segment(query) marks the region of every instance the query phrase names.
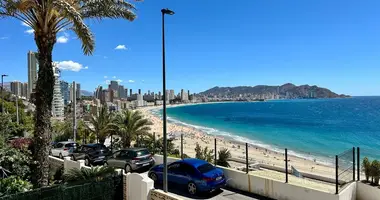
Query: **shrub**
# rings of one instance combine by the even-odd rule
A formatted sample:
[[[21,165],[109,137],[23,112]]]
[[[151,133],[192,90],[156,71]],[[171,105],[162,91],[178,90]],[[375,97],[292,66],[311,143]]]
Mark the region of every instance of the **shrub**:
[[[213,150],[208,150],[208,147],[202,148],[197,142],[195,150],[196,152],[195,158],[204,160],[208,162],[212,162],[213,158]]]
[[[69,172],[64,174],[64,181],[69,183],[85,181],[89,180],[93,180],[98,181],[103,180],[103,178],[111,176],[116,174],[116,172],[114,168],[101,166],[102,167],[91,167],[90,169],[86,168],[82,168],[80,169],[74,168],[69,171]]]
[[[372,184],[377,185],[379,184],[380,174],[380,162],[376,160],[373,160],[371,164],[370,173],[372,177]]]
[[[218,154],[217,165],[218,165],[226,167],[230,167],[230,164],[227,162],[230,157],[231,159],[231,154],[228,149],[224,148],[222,148],[219,152],[218,150]]]
[[[21,179],[21,178],[14,176],[10,176],[10,177],[2,179],[0,179],[0,197],[5,195],[16,194],[14,193],[24,192],[32,189],[33,185],[27,181]]]
[[[362,162],[362,170],[365,174],[367,183],[369,180],[369,179],[371,172],[370,174],[371,170],[371,164],[370,160],[366,157],[365,157]]]
[[[14,175],[20,177],[24,179],[29,179],[30,177],[31,169],[30,171],[30,166],[33,162],[29,151],[23,152],[21,150],[7,146],[1,149],[0,150],[0,166],[8,170]]]

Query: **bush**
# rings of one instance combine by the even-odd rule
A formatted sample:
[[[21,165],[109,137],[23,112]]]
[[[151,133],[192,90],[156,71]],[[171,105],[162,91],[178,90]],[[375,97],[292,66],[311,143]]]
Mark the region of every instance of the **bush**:
[[[208,147],[202,148],[197,142],[195,150],[196,152],[195,158],[204,160],[208,162],[212,162],[213,158],[213,150],[208,150]]]
[[[371,164],[371,166],[370,173],[372,177],[372,181],[371,181],[373,185],[377,185],[379,184],[380,174],[380,162],[376,160],[373,160]]]
[[[217,165],[223,166],[226,167],[230,167],[230,164],[227,162],[230,157],[231,159],[231,154],[228,149],[224,148],[222,148],[218,153]]]
[[[371,172],[370,174],[371,170],[371,164],[370,160],[366,157],[363,159],[362,166],[362,170],[365,174],[367,183],[369,180],[369,179]]]
[[[2,179],[0,179],[0,197],[5,195],[16,194],[14,193],[24,192],[32,189],[33,185],[27,181],[21,179],[21,178],[14,176],[10,176],[10,177]]]
[[[7,146],[3,147],[5,148],[0,149],[0,166],[10,171],[12,175],[14,175],[24,179],[29,179],[30,177],[31,169],[30,171],[30,166],[32,163],[31,155],[29,151],[23,152],[21,150]]]

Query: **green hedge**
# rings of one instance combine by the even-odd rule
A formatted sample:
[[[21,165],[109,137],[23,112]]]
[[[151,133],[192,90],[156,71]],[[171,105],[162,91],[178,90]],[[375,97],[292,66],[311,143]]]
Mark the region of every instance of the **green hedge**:
[[[0,200],[64,200],[122,200],[123,194],[123,189],[122,176],[116,176],[114,177],[110,177],[100,181],[87,182],[79,184],[71,184],[73,185],[64,184],[50,187],[42,188],[30,191],[7,196],[0,197]]]

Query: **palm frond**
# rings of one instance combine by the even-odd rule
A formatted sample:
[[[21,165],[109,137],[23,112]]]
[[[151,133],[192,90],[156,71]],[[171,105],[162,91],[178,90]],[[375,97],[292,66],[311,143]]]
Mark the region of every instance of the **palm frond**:
[[[64,175],[64,181],[67,182],[74,182],[88,180],[100,180],[104,178],[105,177],[110,176],[116,174],[115,169],[111,167],[106,167],[103,166],[99,167],[93,167],[89,169],[87,168],[82,168],[80,169],[74,168],[70,170],[66,173]]]
[[[106,18],[123,18],[132,21],[136,18],[136,16],[133,11],[135,8],[132,4],[123,0],[118,1],[110,0],[83,0],[83,5],[80,11],[81,14],[83,18],[95,18],[99,19]]]

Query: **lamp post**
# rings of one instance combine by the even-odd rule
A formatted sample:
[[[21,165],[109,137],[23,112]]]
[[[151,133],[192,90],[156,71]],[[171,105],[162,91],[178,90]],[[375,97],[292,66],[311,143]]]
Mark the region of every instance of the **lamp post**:
[[[166,91],[166,82],[165,61],[165,31],[164,22],[165,14],[172,15],[174,14],[174,12],[166,8],[161,10],[162,16],[162,53],[163,59],[162,57],[163,65],[163,115],[163,146],[164,150],[163,155],[163,166],[164,164],[163,171],[163,188],[164,192],[168,192],[167,168],[167,143],[166,122],[166,98],[167,100]]]
[[[2,81],[1,85],[2,83],[1,88],[2,103],[2,108],[1,106],[2,110],[2,113],[4,113],[4,100],[5,102],[4,98],[3,89],[4,91],[3,81],[4,77],[7,77],[9,75],[3,74],[1,76],[1,83]]]

